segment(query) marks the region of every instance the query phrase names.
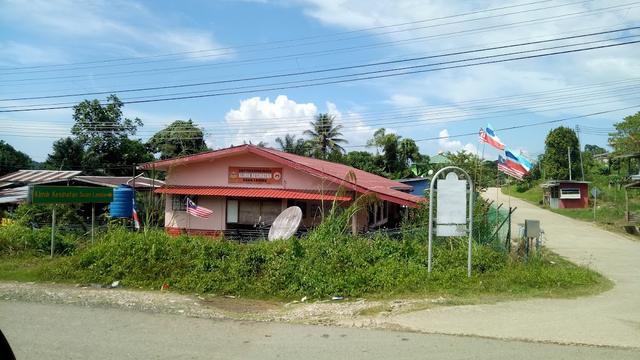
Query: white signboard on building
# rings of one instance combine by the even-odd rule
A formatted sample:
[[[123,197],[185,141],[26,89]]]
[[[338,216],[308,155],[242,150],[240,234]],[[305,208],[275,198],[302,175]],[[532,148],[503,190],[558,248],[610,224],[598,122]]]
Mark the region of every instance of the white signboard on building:
[[[458,175],[452,171],[446,175],[445,179],[437,179],[437,199],[436,236],[462,236],[466,235],[467,219],[467,180],[459,180]]]

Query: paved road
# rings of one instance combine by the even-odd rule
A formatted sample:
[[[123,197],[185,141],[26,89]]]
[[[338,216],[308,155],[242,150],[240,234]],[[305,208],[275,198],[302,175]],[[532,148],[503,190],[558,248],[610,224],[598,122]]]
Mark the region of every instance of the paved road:
[[[639,359],[640,352],[631,350],[506,341],[458,336],[434,335],[389,331],[295,325],[280,323],[261,323],[213,320],[174,315],[142,313],[115,309],[92,308],[69,305],[27,303],[2,301],[0,305],[0,326],[13,347],[18,359],[265,359],[414,359],[418,358],[441,359],[611,359]]]
[[[452,334],[468,334],[502,338],[633,347],[640,348],[640,243],[603,230],[589,223],[571,219],[540,208],[512,197],[509,203],[519,208],[514,214],[514,224],[523,223],[525,219],[539,219],[546,235],[548,247],[574,262],[590,266],[614,281],[615,287],[611,290],[596,296],[573,299],[540,299],[507,302],[491,305],[445,307],[417,312],[396,317],[389,322],[419,331]],[[508,204],[509,199],[494,188],[488,190],[484,197]]]

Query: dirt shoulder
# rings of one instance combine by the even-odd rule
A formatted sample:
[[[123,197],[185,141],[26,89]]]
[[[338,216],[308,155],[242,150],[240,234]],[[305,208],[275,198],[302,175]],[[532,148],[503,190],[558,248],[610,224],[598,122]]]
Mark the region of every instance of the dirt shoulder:
[[[452,304],[460,302],[440,297],[432,299],[406,299],[384,300],[348,299],[337,301],[327,300],[308,302],[296,301],[288,303],[273,301],[257,300],[226,296],[204,295],[187,295],[166,291],[147,291],[122,288],[100,288],[89,285],[70,285],[66,284],[2,281],[0,285],[0,299],[6,301],[17,301],[66,304],[95,307],[115,308],[153,313],[181,314],[185,316],[201,318],[291,322],[309,324],[345,325],[354,326],[379,326],[386,317],[416,310]]]

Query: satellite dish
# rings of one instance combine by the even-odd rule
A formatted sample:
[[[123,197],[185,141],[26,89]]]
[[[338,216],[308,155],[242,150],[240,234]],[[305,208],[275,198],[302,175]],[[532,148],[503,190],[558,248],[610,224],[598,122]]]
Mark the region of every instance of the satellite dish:
[[[274,221],[269,231],[268,240],[272,241],[280,239],[286,239],[291,237],[295,234],[299,227],[302,219],[302,212],[300,208],[296,206],[293,206],[286,209],[278,215],[278,216]]]

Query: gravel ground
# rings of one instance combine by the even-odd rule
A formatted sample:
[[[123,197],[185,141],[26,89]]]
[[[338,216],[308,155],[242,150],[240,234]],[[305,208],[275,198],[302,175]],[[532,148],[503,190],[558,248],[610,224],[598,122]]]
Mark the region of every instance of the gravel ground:
[[[382,300],[371,301],[364,299],[334,301],[328,300],[309,302],[296,301],[288,303],[255,300],[233,297],[204,295],[185,295],[167,291],[153,291],[133,290],[125,288],[100,288],[90,285],[75,285],[48,283],[18,282],[0,282],[0,299],[10,301],[19,301],[41,303],[70,304],[91,307],[118,308],[151,313],[181,314],[190,317],[224,319],[291,322],[310,324],[341,325],[363,327],[379,327],[380,320],[393,315],[417,309],[423,309],[446,303],[446,299]]]

